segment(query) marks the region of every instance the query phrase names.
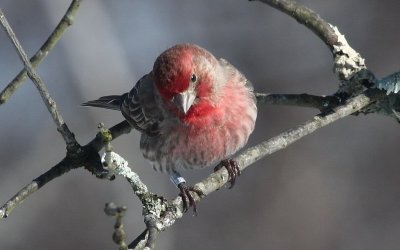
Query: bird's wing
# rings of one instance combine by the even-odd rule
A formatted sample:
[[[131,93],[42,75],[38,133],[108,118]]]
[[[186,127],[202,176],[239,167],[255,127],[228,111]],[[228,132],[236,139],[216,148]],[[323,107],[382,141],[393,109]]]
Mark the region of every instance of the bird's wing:
[[[159,109],[157,97],[155,94],[156,92],[151,74],[147,74],[140,79],[133,88],[126,96],[123,100],[121,106],[121,111],[126,120],[137,130],[150,136],[157,135],[158,133],[159,123],[163,120],[163,116],[161,110]]]
[[[127,94],[127,93],[123,95],[112,95],[100,97],[100,98],[96,100],[92,100],[81,104],[83,106],[87,106],[103,108],[108,109],[116,110],[120,110],[120,107],[123,100]]]

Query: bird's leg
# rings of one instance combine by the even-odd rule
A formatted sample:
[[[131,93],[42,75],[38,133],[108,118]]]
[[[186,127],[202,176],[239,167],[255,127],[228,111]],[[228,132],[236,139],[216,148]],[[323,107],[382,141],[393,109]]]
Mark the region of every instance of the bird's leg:
[[[173,171],[170,175],[170,179],[180,190],[180,194],[178,194],[182,197],[183,207],[184,212],[186,212],[187,211],[189,207],[193,207],[194,213],[196,216],[197,214],[197,210],[196,203],[191,193],[189,192],[195,192],[198,196],[203,196],[204,194],[201,190],[192,186],[187,186],[185,180],[177,171]]]
[[[214,168],[214,173],[223,167],[225,167],[228,173],[229,177],[228,182],[229,180],[230,185],[229,189],[230,189],[234,186],[236,179],[241,173],[241,172],[238,166],[237,162],[231,159],[228,159],[224,160]]]

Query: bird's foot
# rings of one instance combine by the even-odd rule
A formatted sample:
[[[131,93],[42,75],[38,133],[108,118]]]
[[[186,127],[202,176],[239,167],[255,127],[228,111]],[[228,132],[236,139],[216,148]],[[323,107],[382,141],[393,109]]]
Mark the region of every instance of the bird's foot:
[[[194,214],[197,216],[197,210],[196,203],[191,193],[192,192],[193,192],[200,196],[204,196],[204,192],[199,189],[192,186],[188,186],[184,183],[180,183],[178,186],[179,190],[180,188],[180,193],[179,195],[181,196],[183,203],[183,208],[184,212],[188,211],[189,207],[193,207]]]
[[[231,159],[228,159],[224,160],[214,168],[214,173],[223,167],[225,167],[227,171],[229,176],[228,180],[230,184],[229,190],[230,189],[234,186],[236,179],[241,173],[241,172],[238,166],[237,162]]]
[[[204,196],[204,192],[199,189],[192,186],[187,186],[186,183],[185,179],[181,176],[179,172],[175,171],[174,171],[170,173],[170,180],[178,187],[180,191],[179,196],[181,196],[183,204],[183,211],[186,212],[188,211],[189,207],[193,207],[194,213],[196,216],[197,214],[197,210],[196,203],[193,197],[191,192],[193,192],[200,196],[200,197]]]

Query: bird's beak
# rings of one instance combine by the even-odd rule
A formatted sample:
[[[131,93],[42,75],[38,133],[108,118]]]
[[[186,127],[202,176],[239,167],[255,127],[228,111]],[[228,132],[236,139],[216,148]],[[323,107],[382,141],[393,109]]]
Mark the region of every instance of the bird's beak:
[[[196,98],[196,95],[194,91],[189,89],[189,90],[183,92],[178,94],[173,97],[172,102],[185,114],[187,113],[190,108],[193,104]]]

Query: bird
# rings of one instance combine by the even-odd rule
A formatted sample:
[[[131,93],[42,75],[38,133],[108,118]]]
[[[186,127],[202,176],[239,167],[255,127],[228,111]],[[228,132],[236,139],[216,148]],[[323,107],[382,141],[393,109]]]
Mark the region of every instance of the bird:
[[[256,100],[252,84],[243,74],[226,60],[222,58],[218,59],[211,53],[198,45],[187,43],[172,46],[163,52],[156,58],[152,70],[141,78],[127,94],[103,96],[96,100],[86,102],[81,105],[119,110],[130,125],[141,133],[140,148],[143,155],[155,169],[180,177],[179,171],[183,169],[200,169],[218,164],[213,171],[225,166],[229,175],[230,189],[235,183],[235,179],[240,173],[237,163],[229,158],[246,144],[255,127],[257,112]],[[199,189],[186,185],[184,179],[178,179],[182,181],[174,181],[180,191],[185,212],[191,206],[197,214],[195,200],[190,192],[194,192],[201,196],[203,192]]]

